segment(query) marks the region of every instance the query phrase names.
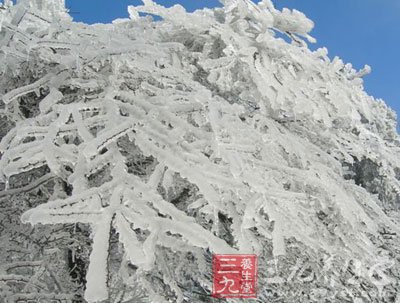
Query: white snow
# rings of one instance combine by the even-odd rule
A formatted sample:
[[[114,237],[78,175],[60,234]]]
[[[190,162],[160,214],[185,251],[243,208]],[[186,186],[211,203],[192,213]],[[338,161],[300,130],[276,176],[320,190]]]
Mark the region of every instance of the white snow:
[[[400,227],[384,213],[375,196],[344,178],[343,164],[367,157],[381,163],[378,173],[387,176],[387,189],[400,194],[400,181],[395,178],[394,167],[400,168],[399,150],[400,142],[395,129],[395,114],[383,103],[363,92],[362,78],[372,70],[367,66],[358,72],[338,58],[330,60],[326,48],[311,52],[303,38],[314,43],[310,33],[315,25],[303,13],[286,9],[279,11],[267,0],[255,4],[249,0],[224,0],[224,8],[206,9],[188,13],[179,5],[167,8],[148,0],[143,5],[128,7],[130,19],[103,25],[89,26],[70,22],[61,1],[21,1],[0,14],[5,35],[0,42],[5,55],[0,54],[0,66],[13,72],[4,79],[25,74],[24,63],[33,61],[32,78],[13,84],[0,83],[0,94],[8,115],[17,125],[0,141],[0,173],[5,181],[21,173],[47,165],[52,174],[73,186],[71,197],[50,201],[26,212],[21,219],[32,224],[87,223],[92,227],[93,241],[85,297],[89,303],[108,299],[108,263],[110,229],[115,228],[128,260],[144,273],[153,270],[161,246],[177,251],[206,250],[217,253],[262,253],[265,239],[271,242],[274,257],[287,254],[287,239],[294,238],[314,250],[359,257],[371,262],[378,250],[366,235],[376,235],[381,223],[400,233]],[[127,161],[116,142],[126,135],[145,156],[151,156],[158,162],[155,170],[143,179],[128,173]],[[158,190],[158,185],[167,190],[175,185],[173,176],[177,173],[198,189],[199,197],[183,210],[164,199]],[[33,115],[25,117],[19,106],[22,98],[34,92],[42,98]],[[232,244],[227,243],[220,231],[219,213],[231,219]],[[89,177],[104,168],[110,168],[110,179],[90,188]],[[335,223],[334,232],[339,244],[332,244],[331,232],[316,215],[320,211],[328,214]],[[164,267],[164,280],[182,300],[182,293]],[[295,43],[290,44],[275,37],[275,30],[287,34]],[[163,20],[154,22],[138,13],[157,14]],[[145,239],[139,239],[136,229],[147,232]],[[159,298],[147,283],[142,282],[154,298]],[[188,214],[197,210],[201,217]],[[42,16],[46,22],[32,15]],[[49,91],[42,97],[41,90]]]

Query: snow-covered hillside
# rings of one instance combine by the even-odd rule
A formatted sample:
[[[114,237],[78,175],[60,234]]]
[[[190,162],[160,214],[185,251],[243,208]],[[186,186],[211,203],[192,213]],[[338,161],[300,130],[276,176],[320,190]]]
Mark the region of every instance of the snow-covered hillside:
[[[211,253],[253,253],[259,256],[259,297],[248,302],[400,302],[400,260],[398,256],[400,249],[400,138],[396,132],[396,114],[380,101],[364,93],[362,77],[370,72],[369,66],[358,72],[338,58],[329,59],[326,49],[309,50],[307,44],[316,41],[309,35],[315,24],[297,10],[276,10],[269,0],[254,3],[249,0],[225,0],[223,8],[205,9],[189,13],[179,4],[167,9],[149,0],[143,0],[144,5],[128,8],[130,19],[117,19],[111,24],[88,25],[72,22],[62,0],[22,0],[15,5],[6,0],[0,11],[0,125],[1,228],[0,269],[0,297],[11,302],[32,299],[98,302],[211,302]],[[290,44],[277,35],[287,35]],[[162,18],[153,22],[152,14]]]

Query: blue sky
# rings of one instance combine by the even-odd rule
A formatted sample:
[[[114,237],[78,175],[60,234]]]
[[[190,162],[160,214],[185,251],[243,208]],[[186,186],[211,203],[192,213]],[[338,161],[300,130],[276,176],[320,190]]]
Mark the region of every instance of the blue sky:
[[[357,70],[367,64],[372,67],[372,73],[365,78],[365,88],[367,92],[377,98],[381,98],[400,114],[400,1],[396,0],[336,0],[332,1],[324,0],[274,0],[275,6],[280,9],[284,7],[293,8],[300,10],[316,23],[312,34],[319,42],[311,48],[324,46],[328,48],[330,57],[339,56],[346,62],[352,63]],[[140,4],[141,0],[66,0],[74,20],[85,22],[89,24],[99,22],[103,23],[110,22],[116,18],[128,17],[126,6]],[[218,0],[156,0],[156,2],[168,6],[179,3],[191,11],[205,6],[212,7],[219,5]]]

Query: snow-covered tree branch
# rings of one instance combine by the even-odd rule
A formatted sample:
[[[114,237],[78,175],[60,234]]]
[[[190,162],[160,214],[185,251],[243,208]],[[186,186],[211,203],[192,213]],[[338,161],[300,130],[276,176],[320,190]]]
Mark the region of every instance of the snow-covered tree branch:
[[[152,302],[200,302],[210,291],[210,253],[256,253],[262,262],[275,257],[289,262],[299,246],[313,258],[340,254],[343,259],[356,258],[370,266],[381,252],[380,233],[383,227],[399,236],[399,224],[391,218],[398,213],[400,198],[400,141],[395,129],[395,114],[382,102],[367,95],[363,90],[361,78],[371,71],[369,67],[357,72],[337,58],[329,60],[326,49],[310,52],[306,41],[315,42],[310,33],[314,25],[302,12],[275,9],[271,1],[225,0],[221,8],[199,10],[189,14],[179,5],[166,8],[150,0],[128,8],[130,19],[117,19],[113,24],[91,26],[72,22],[62,1],[34,1],[4,2],[0,15],[0,79],[1,117],[7,127],[0,144],[0,173],[4,187],[0,199],[26,194],[50,184],[45,202],[34,205],[22,215],[22,223],[51,226],[90,228],[89,244],[78,241],[75,249],[89,249],[85,273],[85,299],[89,302],[123,302],[144,296]],[[0,288],[13,280],[29,286],[32,291],[21,291],[18,298],[22,300],[39,297],[68,300],[69,290],[41,286],[40,281],[10,272],[13,263],[0,270]],[[43,263],[27,260],[13,265],[39,268]],[[276,32],[286,33],[294,42],[290,44],[276,36]],[[386,251],[392,252],[399,247],[398,239]],[[161,21],[153,21],[149,14],[159,16]],[[17,184],[27,176],[27,184]]]

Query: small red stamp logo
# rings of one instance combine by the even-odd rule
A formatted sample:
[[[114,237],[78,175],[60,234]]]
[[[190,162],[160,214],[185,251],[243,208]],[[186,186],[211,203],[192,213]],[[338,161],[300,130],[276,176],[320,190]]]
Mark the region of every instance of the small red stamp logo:
[[[237,255],[213,255],[213,289],[212,296],[216,298],[256,298],[257,294],[257,255],[251,255],[239,254]]]

